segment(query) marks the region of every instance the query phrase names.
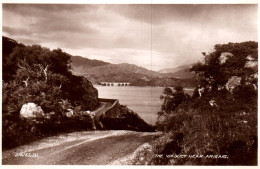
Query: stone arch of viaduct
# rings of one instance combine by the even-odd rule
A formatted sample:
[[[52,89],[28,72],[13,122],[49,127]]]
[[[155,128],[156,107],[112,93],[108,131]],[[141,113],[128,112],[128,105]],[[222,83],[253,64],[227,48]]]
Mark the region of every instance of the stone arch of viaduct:
[[[101,82],[99,83],[103,86],[128,86],[131,84],[128,82]]]

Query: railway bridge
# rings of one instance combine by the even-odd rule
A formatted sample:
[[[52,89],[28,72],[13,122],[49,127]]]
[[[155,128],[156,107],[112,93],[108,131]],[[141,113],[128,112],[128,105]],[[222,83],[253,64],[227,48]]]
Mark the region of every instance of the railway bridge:
[[[131,84],[128,82],[101,82],[99,83],[103,86],[128,86]]]

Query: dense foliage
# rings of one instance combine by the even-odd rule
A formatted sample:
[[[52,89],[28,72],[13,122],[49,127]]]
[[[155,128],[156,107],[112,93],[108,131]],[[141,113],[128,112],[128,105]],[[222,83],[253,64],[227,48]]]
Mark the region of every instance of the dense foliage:
[[[163,154],[165,158],[154,158],[151,163],[153,164],[176,165],[256,165],[257,163],[257,81],[258,44],[255,42],[244,42],[242,43],[232,43],[215,46],[214,51],[208,54],[204,53],[205,58],[204,63],[199,63],[194,65],[190,70],[196,72],[198,83],[199,84],[192,97],[188,98],[184,94],[177,90],[174,93],[170,88],[165,88],[163,96],[164,102],[158,117],[157,125],[159,129],[165,132],[165,139],[158,143],[155,149],[155,154]],[[187,158],[168,158],[165,156],[170,154],[181,155],[187,155]],[[211,155],[226,155],[219,158],[205,158]],[[190,158],[189,155],[203,155],[203,158]]]
[[[79,126],[86,128],[91,128],[92,123],[90,118],[85,118],[85,124],[81,125],[82,118],[75,118],[79,116],[80,112],[94,109],[98,104],[98,95],[97,91],[88,80],[83,77],[73,75],[70,70],[70,55],[64,52],[60,49],[51,50],[37,45],[27,46],[20,44],[9,38],[3,37],[3,92],[2,99],[3,139],[3,148],[11,147],[47,134],[67,129],[80,128]],[[22,106],[27,103],[34,103],[39,106],[40,106],[44,113],[44,116],[36,119],[28,119],[21,117],[20,112]],[[71,109],[74,113],[74,117],[69,119],[66,114]],[[69,123],[72,125],[64,125]]]

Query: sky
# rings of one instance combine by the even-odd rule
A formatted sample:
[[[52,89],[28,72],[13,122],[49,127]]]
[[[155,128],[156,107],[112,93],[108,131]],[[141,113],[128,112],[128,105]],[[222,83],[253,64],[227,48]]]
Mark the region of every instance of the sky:
[[[116,64],[123,63],[129,63],[144,67],[150,70],[156,71],[167,68],[172,68],[184,65],[191,64],[203,59],[201,52],[208,52],[212,51],[215,44],[222,44],[230,42],[258,41],[258,31],[257,5],[239,5],[235,4],[231,5],[200,5],[188,4],[184,5],[170,4],[165,5],[155,4],[136,5],[132,4],[124,5],[86,4],[82,5],[62,4],[3,4],[2,13],[2,25],[3,35],[16,40],[27,45],[38,44],[51,49],[61,48],[64,51],[73,55],[77,55],[91,59],[97,59]]]

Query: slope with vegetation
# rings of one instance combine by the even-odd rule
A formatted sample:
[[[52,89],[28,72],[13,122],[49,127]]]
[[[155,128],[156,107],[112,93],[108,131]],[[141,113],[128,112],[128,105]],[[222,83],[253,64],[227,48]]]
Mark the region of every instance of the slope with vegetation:
[[[97,84],[101,82],[130,82],[132,86],[163,86],[172,84],[181,85],[187,87],[195,87],[195,82],[191,75],[192,75],[190,72],[188,77],[185,73],[179,74],[181,78],[175,78],[177,74],[169,73],[161,73],[153,71],[131,64],[124,63],[120,64],[112,64],[105,62],[97,60],[91,60],[87,58],[77,57],[79,56],[72,56],[72,64],[73,70],[72,70],[74,74],[81,75],[87,77],[92,83]]]
[[[64,52],[60,49],[51,50],[38,45],[26,46],[6,37],[3,37],[3,84],[2,107],[3,149],[7,149],[33,141],[37,139],[62,132],[69,132],[77,130],[110,129],[120,129],[142,131],[153,131],[155,130],[136,114],[125,106],[120,105],[118,100],[116,106],[112,106],[107,110],[102,107],[102,101],[98,97],[98,92],[89,80],[82,76],[77,76],[72,73],[71,55]],[[90,68],[98,65],[109,64],[104,62],[95,60],[85,60],[80,58],[83,65],[88,63]],[[96,110],[101,111],[102,123],[97,118]],[[114,116],[107,115],[109,109]],[[102,99],[106,101],[111,99]]]
[[[166,88],[161,97],[164,101],[162,105],[161,110],[158,114],[157,128],[165,133],[163,137],[155,141],[150,152],[147,152],[147,157],[153,153],[153,157],[149,159],[149,163],[155,165],[257,165],[257,142],[258,138],[257,131],[257,119],[258,67],[258,43],[250,41],[241,43],[231,43],[219,45],[215,45],[214,51],[208,54],[202,53],[205,57],[204,62],[196,63],[190,70],[195,72],[198,86],[191,97],[185,94],[181,87],[175,86],[174,91],[170,88]]]
[[[88,70],[94,67],[107,65],[110,64],[110,63],[94,59],[95,60],[87,59],[89,58],[84,58],[80,56],[73,56],[72,55],[71,60],[73,74],[74,73],[78,75],[82,75],[87,74],[85,73],[89,71]]]
[[[192,64],[188,65],[183,65],[178,67],[172,68],[163,69],[158,71],[160,73],[162,73],[169,76],[177,78],[185,79],[189,79],[194,77],[194,72],[190,72],[189,69],[192,65]]]
[[[70,55],[64,52],[60,49],[51,50],[38,45],[26,46],[6,37],[3,37],[3,93],[2,97],[3,141],[3,148],[9,148],[58,131],[78,129],[91,129],[92,125],[92,119],[88,116],[81,116],[82,112],[96,108],[99,104],[98,97],[98,92],[86,78],[73,75],[70,70],[71,66]],[[28,112],[34,107],[27,107],[37,105],[38,112],[33,112],[36,110],[31,110],[32,114],[28,115]],[[26,110],[24,115],[20,111],[23,106]],[[25,118],[28,116],[34,118]]]
[[[211,53],[207,54],[203,53],[205,57],[204,63],[195,64],[190,71],[195,71],[199,85],[192,98],[188,98],[179,94],[175,96],[179,91],[173,94],[167,94],[167,96],[173,95],[172,99],[166,98],[159,116],[158,126],[163,130],[168,132],[170,139],[162,144],[157,153],[172,154],[204,155],[205,158],[208,155],[227,155],[228,158],[214,158],[158,159],[154,159],[153,163],[160,164],[181,164],[204,165],[257,165],[257,78],[258,72],[257,68],[258,54],[258,44],[255,42],[244,42],[242,43],[232,43],[220,45],[215,45],[215,50]]]

